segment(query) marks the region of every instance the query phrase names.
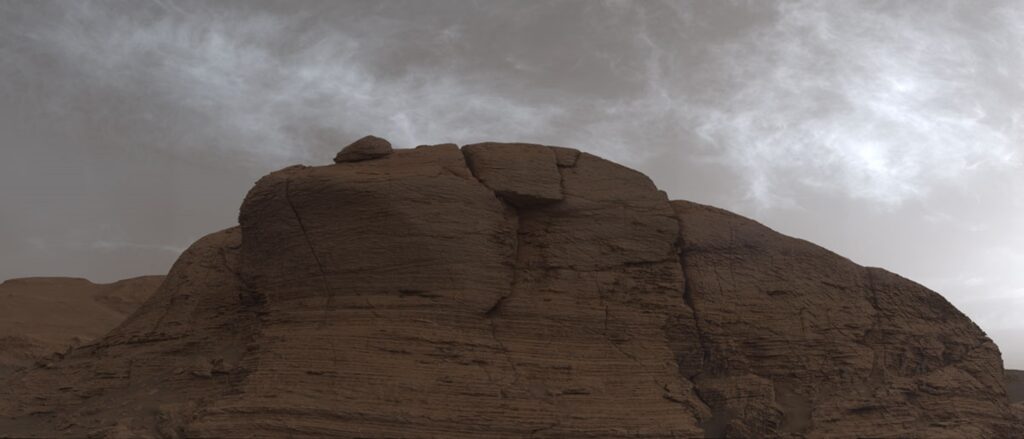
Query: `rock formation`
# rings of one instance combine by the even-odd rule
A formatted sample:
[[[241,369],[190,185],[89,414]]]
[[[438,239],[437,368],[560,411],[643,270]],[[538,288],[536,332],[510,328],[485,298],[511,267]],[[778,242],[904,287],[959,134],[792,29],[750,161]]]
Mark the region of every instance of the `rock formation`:
[[[1021,437],[1024,429],[1007,398],[999,351],[983,332],[939,295],[882,269],[861,267],[811,243],[786,237],[750,220],[717,208],[669,199],[643,174],[577,150],[536,145],[487,143],[467,146],[431,145],[323,167],[293,166],[263,177],[244,199],[237,227],[206,236],[184,253],[154,296],[114,331],[50,364],[17,373],[0,390],[0,431],[19,437],[298,438],[430,438],[951,437]]]
[[[352,162],[383,157],[389,154],[393,151],[391,144],[387,140],[373,136],[366,136],[347,146],[340,151],[334,159],[335,163]]]
[[[46,355],[65,352],[69,346],[78,345],[104,335],[120,323],[144,301],[148,298],[163,280],[163,276],[145,276],[107,284],[96,284],[80,278],[33,278],[13,279],[0,283],[0,378],[14,369],[28,366]]]

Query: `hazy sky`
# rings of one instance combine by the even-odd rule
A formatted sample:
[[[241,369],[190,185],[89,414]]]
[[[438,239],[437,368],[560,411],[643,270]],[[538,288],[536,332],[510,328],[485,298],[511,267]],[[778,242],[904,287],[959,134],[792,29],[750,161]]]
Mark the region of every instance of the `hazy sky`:
[[[439,142],[524,141],[576,147],[634,167],[650,175],[672,197],[717,205],[756,219],[784,233],[816,242],[862,264],[885,267],[941,292],[997,340],[1009,367],[1024,367],[1024,168],[1024,0],[902,1],[364,1],[22,1],[0,0],[0,279],[34,275],[84,276],[99,282],[166,271],[182,249],[202,235],[235,224],[238,206],[251,184],[264,173],[294,163],[325,164],[342,146],[369,132],[390,139],[398,148]]]

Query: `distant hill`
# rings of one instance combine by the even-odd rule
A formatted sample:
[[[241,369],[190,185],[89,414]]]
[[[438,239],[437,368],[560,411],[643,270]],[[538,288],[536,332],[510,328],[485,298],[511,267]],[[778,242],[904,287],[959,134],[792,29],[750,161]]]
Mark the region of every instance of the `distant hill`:
[[[121,322],[152,294],[163,281],[164,276],[144,276],[106,284],[96,284],[82,278],[44,277],[13,279],[0,283],[0,376],[13,369],[29,365],[42,356],[66,350],[68,346],[82,344],[102,336]]]
[[[1024,371],[1020,370],[1005,370],[1006,382],[1006,389],[1009,400],[1013,403],[1020,403],[1024,402]]]

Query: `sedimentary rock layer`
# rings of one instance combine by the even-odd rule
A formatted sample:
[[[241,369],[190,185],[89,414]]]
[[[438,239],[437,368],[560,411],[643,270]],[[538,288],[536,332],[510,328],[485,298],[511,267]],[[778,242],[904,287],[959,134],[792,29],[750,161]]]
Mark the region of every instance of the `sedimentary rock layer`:
[[[884,270],[861,267],[813,244],[781,235],[757,223],[716,208],[669,199],[645,175],[586,153],[541,145],[487,143],[468,146],[431,145],[323,167],[289,167],[259,180],[241,205],[240,226],[205,237],[184,254],[154,297],[112,333],[50,365],[17,373],[0,391],[0,431],[22,436],[246,438],[251,437],[473,438],[888,437],[1010,437],[1024,433],[1005,394],[999,350],[978,328],[937,294]]]

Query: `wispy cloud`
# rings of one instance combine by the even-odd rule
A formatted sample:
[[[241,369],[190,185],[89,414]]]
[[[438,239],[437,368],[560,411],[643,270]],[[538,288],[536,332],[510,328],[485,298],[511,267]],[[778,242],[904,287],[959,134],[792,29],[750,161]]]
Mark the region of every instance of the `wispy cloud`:
[[[181,246],[154,244],[137,243],[131,242],[98,240],[90,244],[91,248],[99,250],[113,251],[126,250],[138,250],[168,252],[178,254],[182,253],[186,248]]]
[[[762,206],[786,205],[798,190],[810,188],[893,205],[928,195],[932,183],[990,169],[1022,166],[1024,78],[1024,3],[1014,1],[954,2],[792,1],[757,5],[759,18],[733,35],[702,22],[707,9],[730,8],[724,16],[740,15],[757,4],[685,5],[675,2],[585,2],[561,23],[587,38],[552,41],[566,46],[559,57],[546,53],[546,48],[491,42],[492,51],[478,43],[494,29],[457,16],[387,13],[365,8],[348,21],[320,23],[313,12],[276,13],[254,7],[219,8],[209,5],[160,0],[151,14],[111,7],[109,2],[62,2],[59,19],[25,30],[22,36],[72,70],[60,99],[82,100],[75,106],[61,100],[56,107],[82,109],[98,96],[125,108],[122,122],[146,126],[164,148],[179,153],[218,151],[266,165],[308,160],[368,132],[386,135],[399,145],[491,139],[563,142],[638,164],[657,146],[701,147],[685,136],[696,134],[718,161],[735,170],[750,198]],[[503,31],[529,36],[543,19],[536,6],[503,11]],[[532,90],[511,86],[517,82],[545,85]],[[611,27],[623,38],[603,39]],[[464,5],[452,11],[488,12]],[[701,64],[693,64],[694,54],[705,54]]]
[[[486,83],[446,66],[410,70],[398,75],[382,75],[372,69],[376,47],[346,30],[349,26],[300,28],[310,14],[290,16],[251,11],[226,18],[210,11],[190,14],[170,1],[156,2],[174,14],[126,15],[104,2],[81,1],[66,4],[62,23],[28,31],[28,38],[72,68],[76,89],[62,98],[102,96],[116,102],[119,94],[146,101],[131,118],[144,125],[159,128],[157,134],[173,136],[161,144],[174,153],[217,150],[264,164],[309,159],[312,153],[342,146],[356,134],[383,133],[400,146],[492,136],[508,138],[545,130],[562,109],[522,101],[519,97],[495,92]],[[441,48],[459,43],[460,35],[456,28],[441,28],[430,34],[427,43]],[[384,19],[366,16],[367,23]],[[412,24],[388,23],[399,28]],[[283,42],[298,43],[283,48]]]
[[[132,252],[145,251],[165,252],[179,254],[186,250],[187,245],[179,245],[152,243],[144,243],[121,240],[99,239],[88,241],[69,239],[55,239],[47,237],[34,236],[26,239],[28,247],[38,252],[61,251],[72,249],[80,250],[84,249],[102,251],[128,251]]]
[[[1020,52],[1022,2],[830,2],[813,0],[778,3],[777,20],[738,40],[716,47],[713,59],[723,76],[717,92],[699,99],[692,112],[696,130],[709,142],[721,149],[725,161],[740,168],[748,179],[750,197],[765,206],[785,201],[792,183],[891,204],[925,196],[934,182],[1000,167],[1020,166],[1021,154],[1024,86],[1016,78],[1024,77],[1024,52]]]

